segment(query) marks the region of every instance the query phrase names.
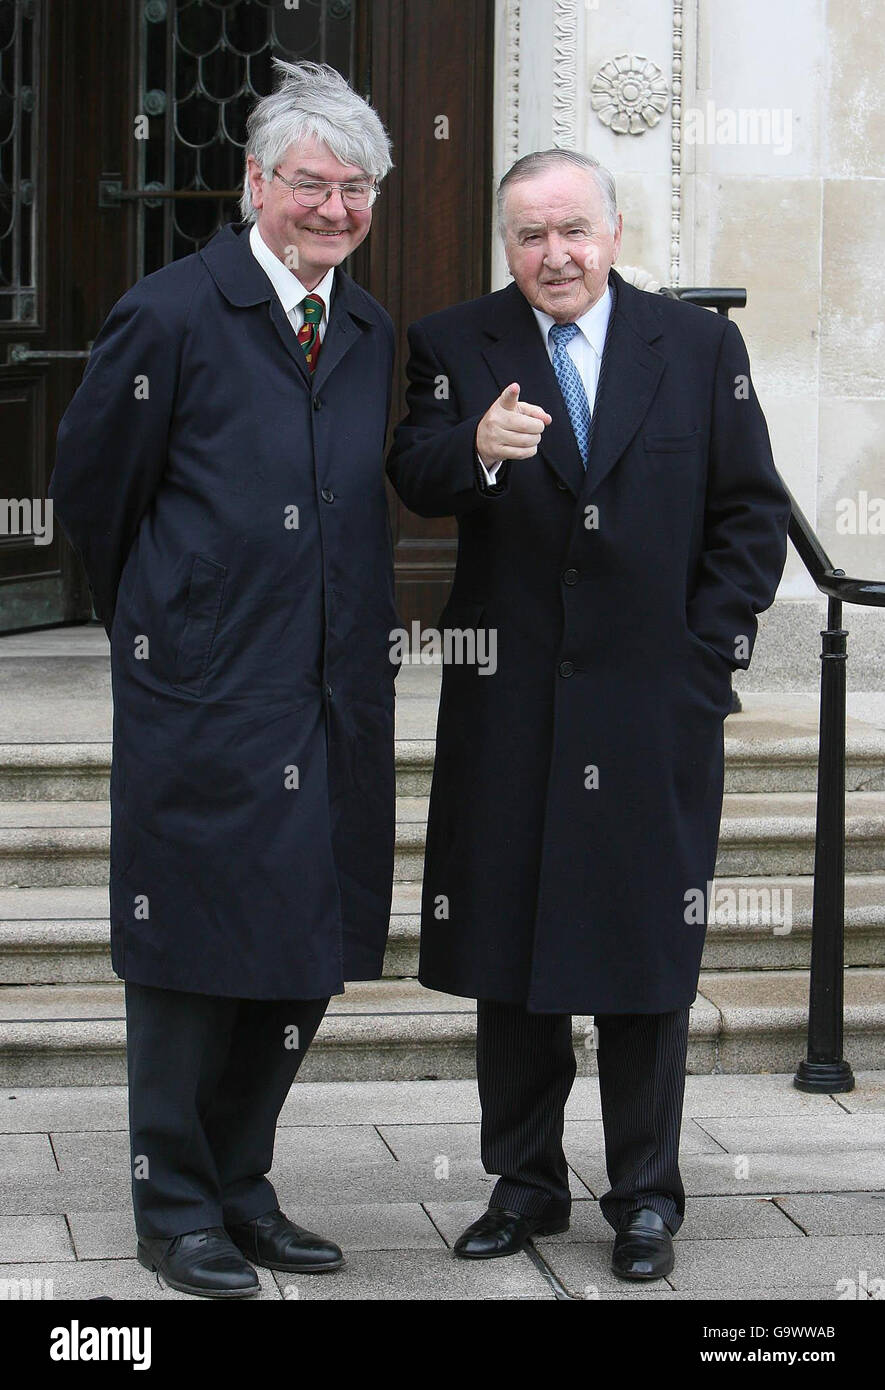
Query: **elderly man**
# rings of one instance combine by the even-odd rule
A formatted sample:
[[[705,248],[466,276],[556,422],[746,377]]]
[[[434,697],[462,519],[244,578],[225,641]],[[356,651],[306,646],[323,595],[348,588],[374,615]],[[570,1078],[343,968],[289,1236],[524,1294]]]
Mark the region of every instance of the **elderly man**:
[[[409,414],[396,433],[388,471],[404,503],[423,516],[455,515],[459,529],[458,568],[439,626],[497,633],[497,673],[451,664],[444,669],[425,861],[420,979],[432,988],[477,998],[477,1071],[482,1110],[482,1160],[499,1177],[486,1213],[459,1238],[455,1252],[470,1259],[512,1255],[534,1234],[564,1232],[570,1221],[570,1188],[562,1145],[564,1108],[575,1073],[571,1014],[594,1014],[609,1188],[601,1213],[616,1230],[612,1269],[630,1280],[661,1277],[673,1266],[672,1241],[685,1213],[678,1155],[690,1004],[695,996],[706,922],[696,900],[713,876],[723,789],[723,721],[731,705],[731,670],[748,665],[759,612],[771,604],[784,563],[788,512],[739,331],[718,315],[635,289],[613,271],[623,228],[611,175],[586,155],[553,150],[518,160],[501,182],[498,208],[512,286],[424,319],[410,329]]]
[[[338,1246],[289,1222],[269,1181],[277,1117],[330,998],[350,981],[380,975],[389,917],[394,837],[393,682],[387,635],[396,622],[383,457],[395,341],[390,317],[339,268],[369,232],[379,182],[390,168],[389,142],[377,115],[331,67],[280,64],[281,82],[250,114],[241,223],[226,226],[201,250],[141,280],[114,307],[95,343],[84,379],[61,424],[52,492],[63,526],[82,556],[99,616],[110,635],[114,700],[110,893],[113,966],[126,984],[132,1187],[139,1260],[177,1289],[211,1298],[249,1295],[260,1287],[253,1265],[294,1272],[332,1269],[343,1260]]]

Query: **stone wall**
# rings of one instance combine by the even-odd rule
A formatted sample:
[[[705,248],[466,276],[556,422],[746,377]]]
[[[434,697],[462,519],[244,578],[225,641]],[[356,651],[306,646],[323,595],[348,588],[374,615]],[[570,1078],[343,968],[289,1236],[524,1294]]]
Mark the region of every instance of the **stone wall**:
[[[766,413],[778,467],[836,564],[855,576],[885,578],[885,327],[882,247],[885,242],[885,109],[880,96],[885,59],[885,5],[879,0],[514,0],[496,0],[495,179],[522,153],[554,145],[584,149],[599,158],[616,176],[625,225],[621,263],[643,268],[663,284],[747,286],[748,305],[734,314],[750,350],[756,387]],[[763,622],[750,687],[807,688],[818,680],[817,638],[824,607],[792,549],[776,604]],[[850,686],[856,689],[885,690],[885,610],[845,610],[851,633]],[[506,284],[507,274],[496,238],[495,285]]]

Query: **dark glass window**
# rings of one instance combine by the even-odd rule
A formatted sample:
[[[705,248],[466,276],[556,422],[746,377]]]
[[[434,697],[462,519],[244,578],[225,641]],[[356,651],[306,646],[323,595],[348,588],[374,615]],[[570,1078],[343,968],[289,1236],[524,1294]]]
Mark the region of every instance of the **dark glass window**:
[[[352,80],[354,61],[353,3],[344,0],[226,0],[145,0],[142,8],[140,113],[147,117],[147,138],[139,141],[139,188],[172,190],[188,196],[139,201],[138,272],[143,275],[200,248],[225,222],[239,219],[238,201],[244,172],[245,120],[253,102],[274,88],[272,58],[326,62]]]
[[[35,134],[37,127],[37,101],[36,70],[40,8],[39,0],[0,0],[0,323],[25,323],[34,321],[36,296],[35,193]]]

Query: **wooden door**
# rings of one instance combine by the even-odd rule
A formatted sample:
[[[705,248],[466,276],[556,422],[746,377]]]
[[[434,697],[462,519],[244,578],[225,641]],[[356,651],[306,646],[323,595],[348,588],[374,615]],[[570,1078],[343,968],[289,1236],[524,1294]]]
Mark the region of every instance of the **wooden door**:
[[[368,7],[372,99],[393,137],[395,168],[387,178],[367,246],[366,284],[392,315],[399,332],[398,383],[392,413],[396,421],[404,412],[407,325],[419,317],[487,292],[491,284],[490,243],[493,204],[492,127],[494,4],[490,0],[376,0]],[[456,531],[451,519],[422,519],[409,512],[391,492],[398,604],[404,622],[434,623],[448,594],[455,563]]]
[[[85,580],[45,501],[58,421],[80,377],[98,323],[97,304],[108,305],[125,286],[126,260],[116,235],[108,236],[95,204],[98,172],[102,158],[118,158],[125,135],[125,66],[106,63],[106,51],[126,42],[120,7],[97,0],[0,0],[0,632],[85,618],[91,611]]]
[[[89,345],[116,299],[139,277],[201,247],[224,222],[237,219],[247,111],[273,85],[272,56],[330,62],[377,106],[394,139],[396,168],[384,187],[370,237],[347,268],[390,309],[400,333],[399,385],[391,414],[398,419],[403,409],[406,327],[414,318],[488,288],[488,248],[491,211],[491,100],[492,0],[307,0],[295,6],[288,0],[0,0],[0,631],[86,620],[91,614],[86,578],[45,502],[58,422],[82,374]],[[440,609],[454,567],[453,523],[424,522],[405,511],[391,493],[399,600],[403,619],[431,620]]]

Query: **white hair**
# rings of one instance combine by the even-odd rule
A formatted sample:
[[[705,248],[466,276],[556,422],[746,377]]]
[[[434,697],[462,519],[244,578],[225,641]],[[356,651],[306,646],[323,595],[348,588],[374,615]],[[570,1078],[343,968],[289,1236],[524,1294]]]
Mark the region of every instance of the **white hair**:
[[[617,228],[617,200],[614,176],[593,157],[580,152],[555,148],[525,155],[514,163],[501,180],[497,194],[498,229],[503,238],[505,234],[505,206],[507,189],[514,183],[526,181],[562,164],[569,164],[590,173],[595,181],[602,198],[604,218],[610,232],[614,234]]]
[[[379,182],[392,168],[390,140],[376,111],[352,89],[343,76],[330,66],[306,61],[293,64],[274,58],[274,65],[281,75],[276,91],[258,100],[248,118],[245,154],[254,156],[266,180],[273,178],[273,171],[289,147],[312,138],[324,144],[341,163],[358,167]],[[258,216],[252,200],[247,169],[240,204],[243,220],[254,222]]]

